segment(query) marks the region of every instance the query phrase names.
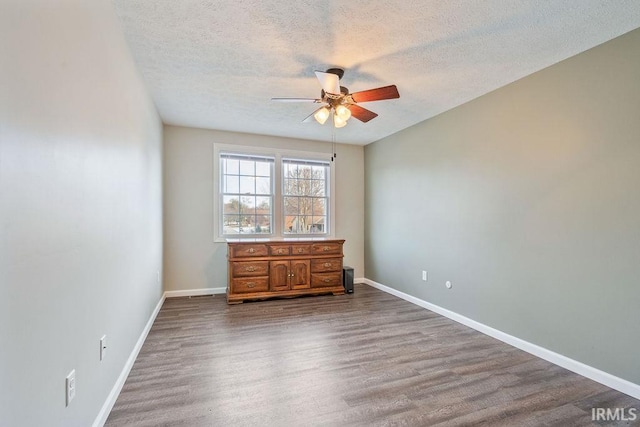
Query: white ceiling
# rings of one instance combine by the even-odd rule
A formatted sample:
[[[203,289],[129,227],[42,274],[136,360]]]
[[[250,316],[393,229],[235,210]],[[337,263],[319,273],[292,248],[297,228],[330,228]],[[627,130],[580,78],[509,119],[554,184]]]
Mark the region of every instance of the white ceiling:
[[[320,88],[313,71],[337,66],[346,69],[341,84],[353,92],[393,84],[397,85],[401,98],[360,104],[380,115],[366,124],[350,119],[346,127],[336,130],[336,142],[366,145],[636,28],[640,27],[640,0],[460,0],[456,1],[414,0],[326,0],[316,1],[245,0],[113,0],[135,59],[163,120],[167,124],[327,141],[331,140],[331,126],[300,122],[318,105],[270,102],[271,97],[319,97]]]

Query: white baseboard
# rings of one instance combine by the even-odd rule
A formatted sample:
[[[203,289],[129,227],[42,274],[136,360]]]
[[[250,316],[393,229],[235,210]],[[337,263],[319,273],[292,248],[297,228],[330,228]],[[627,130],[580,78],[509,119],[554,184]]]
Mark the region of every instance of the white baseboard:
[[[226,287],[220,287],[216,288],[208,288],[194,289],[171,291],[165,291],[164,296],[167,298],[179,297],[190,296],[201,296],[205,295],[226,294]]]
[[[105,423],[123,387],[137,357],[156,318],[166,298],[189,296],[196,296],[222,294],[226,294],[226,287],[221,287],[217,288],[208,288],[173,291],[165,291],[152,313],[123,368],[118,378],[101,409],[93,424],[93,427],[102,427]]]
[[[366,284],[434,312],[522,350],[571,371],[640,400],[640,385],[631,382],[590,366],[529,342],[523,340],[449,310],[366,278],[356,279],[357,282]]]
[[[155,320],[162,306],[165,299],[165,292],[162,296],[152,313],[139,338],[124,366],[117,380],[107,398],[93,424],[93,427],[103,427],[121,391],[138,355]]]

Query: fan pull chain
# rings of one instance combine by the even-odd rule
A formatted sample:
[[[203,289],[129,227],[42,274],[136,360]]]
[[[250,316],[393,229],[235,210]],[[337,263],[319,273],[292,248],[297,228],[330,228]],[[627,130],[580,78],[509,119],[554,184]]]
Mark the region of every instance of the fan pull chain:
[[[335,133],[335,126],[332,126],[332,152],[331,161],[333,162],[337,156],[336,150]]]

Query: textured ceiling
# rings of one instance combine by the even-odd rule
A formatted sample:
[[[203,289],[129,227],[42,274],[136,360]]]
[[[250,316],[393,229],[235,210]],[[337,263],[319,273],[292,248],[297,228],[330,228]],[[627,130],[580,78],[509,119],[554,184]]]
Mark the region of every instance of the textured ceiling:
[[[300,122],[318,105],[270,102],[271,97],[319,97],[320,88],[313,71],[337,66],[346,69],[341,84],[353,92],[396,83],[401,98],[361,104],[380,116],[365,124],[351,118],[346,127],[336,130],[336,142],[367,144],[424,120],[534,72],[634,29],[640,27],[640,0],[551,0],[547,1],[483,0],[436,1],[404,0],[365,1],[357,0],[289,1],[273,0],[113,0],[114,4],[133,54],[163,121],[168,124],[251,133],[331,141],[331,126]]]

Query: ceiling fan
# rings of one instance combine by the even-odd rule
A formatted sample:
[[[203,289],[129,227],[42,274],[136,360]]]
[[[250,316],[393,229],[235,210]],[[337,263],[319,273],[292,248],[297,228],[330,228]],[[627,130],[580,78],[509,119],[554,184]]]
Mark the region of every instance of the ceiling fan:
[[[331,115],[336,129],[345,126],[349,118],[353,117],[365,123],[379,115],[358,105],[359,103],[399,98],[399,93],[395,85],[391,85],[368,90],[352,93],[345,87],[340,85],[339,81],[344,74],[344,70],[339,68],[329,68],[325,72],[314,71],[322,88],[319,98],[272,98],[272,101],[283,102],[307,102],[325,104],[303,120],[303,122],[309,122],[315,119],[318,123],[324,124]]]

